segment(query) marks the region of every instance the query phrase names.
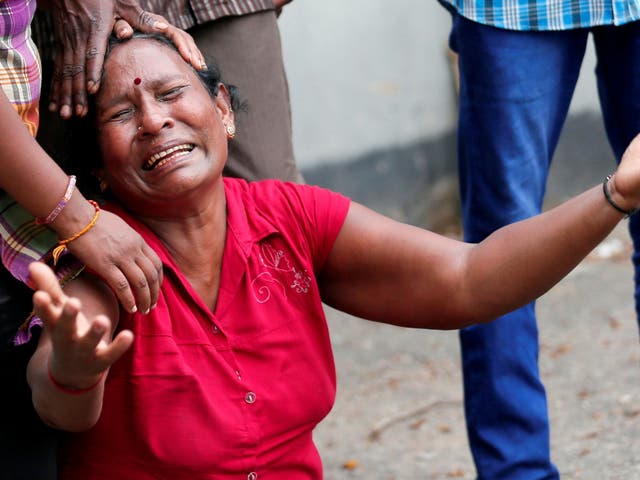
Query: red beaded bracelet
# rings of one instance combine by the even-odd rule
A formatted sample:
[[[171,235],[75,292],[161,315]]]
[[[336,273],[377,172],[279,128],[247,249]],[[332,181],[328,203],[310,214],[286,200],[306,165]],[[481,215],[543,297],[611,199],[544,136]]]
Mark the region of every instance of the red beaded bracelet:
[[[43,225],[48,224],[54,221],[56,217],[60,214],[70,199],[73,193],[76,183],[76,178],[74,175],[70,175],[68,184],[67,188],[61,200],[51,212],[44,218],[36,218],[34,222],[38,225]]]
[[[47,365],[47,371],[48,377],[51,383],[55,388],[57,390],[63,393],[70,395],[81,395],[90,391],[97,387],[101,381],[104,375],[104,371],[100,376],[96,382],[92,385],[88,387],[80,389],[76,389],[67,387],[59,383],[53,376],[50,367],[50,362]]]

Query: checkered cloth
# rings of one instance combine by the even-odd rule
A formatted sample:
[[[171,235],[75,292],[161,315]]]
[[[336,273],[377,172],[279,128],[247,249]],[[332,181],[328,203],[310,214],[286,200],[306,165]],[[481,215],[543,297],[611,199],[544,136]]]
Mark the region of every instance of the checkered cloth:
[[[565,30],[606,25],[621,25],[640,19],[640,0],[497,0],[441,0],[445,5],[449,5],[453,8],[462,16],[476,22],[495,27],[513,30],[531,30],[535,31],[556,30]]]
[[[31,38],[30,24],[36,8],[36,0],[0,0],[0,86],[32,135],[35,136],[38,126],[41,68],[37,50]],[[0,190],[0,251],[2,262],[15,277],[24,282],[28,279],[27,265],[35,260],[41,260],[56,243],[56,237],[49,229],[34,224],[33,217],[5,193]]]

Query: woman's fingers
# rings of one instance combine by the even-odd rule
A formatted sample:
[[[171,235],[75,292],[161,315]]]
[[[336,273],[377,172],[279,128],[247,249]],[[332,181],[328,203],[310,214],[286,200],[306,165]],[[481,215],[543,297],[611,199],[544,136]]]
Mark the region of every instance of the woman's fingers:
[[[63,292],[53,271],[45,263],[35,262],[29,266],[32,284],[37,290],[33,295],[34,311],[42,320],[51,343],[51,354],[49,366],[51,374],[61,385],[80,389],[94,384],[107,369],[130,348],[133,341],[133,334],[129,331],[121,331],[112,341],[111,337],[114,327],[112,322],[106,315],[96,315],[89,319],[83,311],[82,302],[77,298],[68,296]],[[153,273],[155,269],[154,262],[141,255],[144,267],[138,268],[140,276],[144,277],[143,268]]]
[[[34,289],[46,293],[52,302],[60,307],[63,301],[66,297],[53,270],[45,264],[41,262],[32,262],[29,266],[30,280]]]
[[[134,337],[132,332],[128,330],[124,330],[119,332],[112,342],[100,349],[97,353],[97,357],[99,362],[103,367],[105,369],[111,366],[129,349],[133,342]]]
[[[144,244],[136,257],[125,257],[115,263],[112,272],[116,288],[115,292],[125,309],[128,302],[132,302],[129,311],[139,311],[146,314],[157,304],[162,278],[162,263],[151,248]]]
[[[84,57],[82,61],[85,66],[86,72],[86,82],[74,84],[74,92],[84,95],[85,107],[82,116],[88,113],[86,94],[94,94],[98,91],[100,82],[106,49],[111,28],[112,20],[107,24],[91,24],[91,29],[88,37],[86,40],[86,46],[83,50]]]
[[[120,270],[122,274],[126,279],[128,288],[133,294],[135,298],[135,306],[136,310],[147,314],[152,304],[152,298],[157,298],[157,294],[152,294],[150,285],[144,272],[135,260],[131,259],[131,261],[115,264]]]
[[[116,8],[116,12],[119,18],[127,22],[129,27],[145,33],[157,33],[163,35],[171,40],[176,46],[182,57],[194,67],[198,70],[206,69],[206,65],[204,57],[196,45],[191,35],[183,30],[172,25],[161,15],[155,14],[144,10],[135,2],[118,2]],[[125,29],[127,28],[121,22],[118,27]]]
[[[163,269],[162,262],[154,251],[145,243],[142,249],[142,255],[137,259],[137,263],[143,272],[144,274],[150,295],[150,299],[149,308],[154,308],[157,304],[163,277]]]
[[[113,33],[117,38],[122,39],[130,37],[133,33],[133,29],[129,23],[125,20],[120,18],[115,21],[113,29]]]
[[[80,312],[81,304],[79,300],[74,298],[68,298],[61,308],[55,322],[45,322],[52,344],[52,350],[50,364],[50,369],[55,379],[63,385],[75,388],[84,388],[95,383],[100,376],[130,347],[133,341],[133,334],[129,331],[122,331],[111,341],[112,323],[105,315],[97,315],[90,321]],[[39,292],[46,296],[46,292]]]
[[[203,55],[198,48],[190,34],[176,27],[170,26],[166,30],[164,34],[167,37],[174,43],[184,60],[188,62],[197,70],[206,69],[206,63]]]
[[[84,235],[67,246],[71,252],[82,262],[105,281],[116,295],[123,307],[130,312],[138,310],[145,312],[157,301],[161,278],[162,265],[156,253],[146,245],[141,236],[116,215],[103,210],[96,225]]]
[[[72,97],[74,76],[81,75],[84,80],[84,65],[80,66],[75,64],[76,59],[77,39],[73,38],[73,30],[66,29],[61,33],[62,45],[61,43],[62,52],[57,54],[62,57],[61,70],[56,73],[55,77],[59,83],[57,103],[59,108],[59,113],[62,118],[67,119],[71,117],[73,113],[73,102]]]
[[[129,38],[135,29],[147,33],[156,33],[164,35],[173,41],[184,59],[192,64],[198,70],[206,68],[204,57],[189,34],[171,24],[162,16],[143,10],[137,1],[99,0],[63,0],[55,10],[56,56],[54,62],[54,73],[51,84],[49,111],[58,111],[61,117],[67,119],[73,115],[82,116],[88,114],[88,95],[98,92],[107,43],[109,35],[114,32],[118,38]]]

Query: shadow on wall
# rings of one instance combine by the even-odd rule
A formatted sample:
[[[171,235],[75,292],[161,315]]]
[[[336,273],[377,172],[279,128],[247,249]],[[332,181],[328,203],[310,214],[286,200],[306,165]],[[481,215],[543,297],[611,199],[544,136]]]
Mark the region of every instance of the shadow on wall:
[[[455,222],[458,215],[459,206],[455,173],[456,169],[455,138],[454,134],[448,134],[443,137],[433,140],[368,153],[350,161],[333,162],[302,171],[307,183],[320,185],[341,192],[352,199],[388,216],[407,223],[432,229],[441,229]]]
[[[375,151],[347,161],[326,163],[303,171],[307,183],[331,188],[379,212],[401,221],[450,235],[460,235],[460,204],[458,196],[455,133],[451,132],[441,137],[387,150]],[[615,162],[605,135],[600,114],[595,111],[570,116],[565,125],[554,159],[550,174],[544,208],[551,207],[588,188],[601,182],[605,175],[615,170]]]

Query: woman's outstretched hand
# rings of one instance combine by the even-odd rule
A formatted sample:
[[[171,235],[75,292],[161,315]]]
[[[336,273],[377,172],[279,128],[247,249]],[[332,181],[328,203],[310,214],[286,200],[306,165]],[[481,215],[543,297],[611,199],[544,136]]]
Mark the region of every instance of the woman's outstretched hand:
[[[83,313],[83,307],[80,301],[65,294],[52,270],[42,262],[33,262],[29,268],[31,277],[37,289],[33,297],[34,311],[44,323],[45,329],[51,341],[51,352],[48,362],[49,374],[56,383],[70,389],[82,390],[91,387],[100,381],[105,372],[130,346],[133,340],[133,334],[129,331],[122,331],[111,341],[114,326],[111,320],[104,315],[97,315],[90,318]]]

